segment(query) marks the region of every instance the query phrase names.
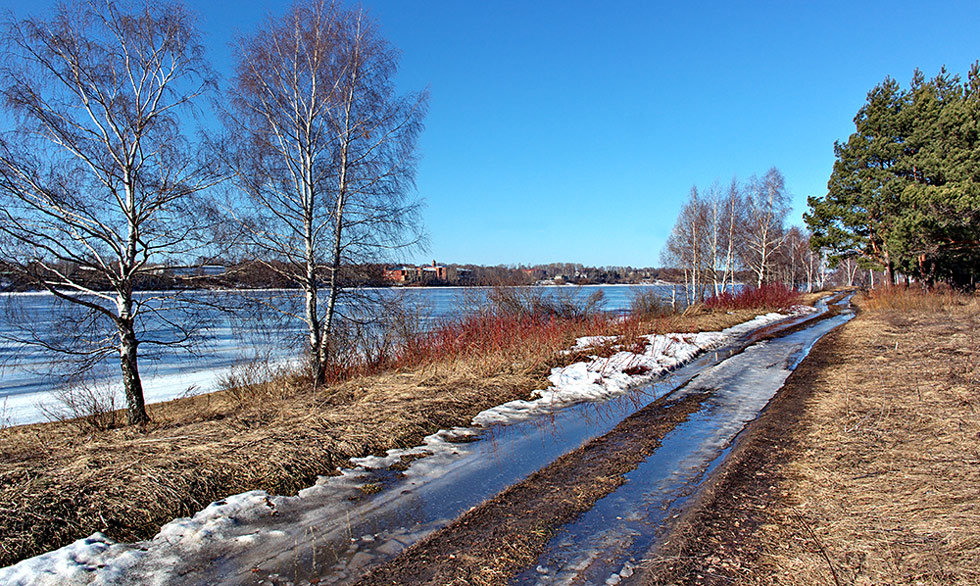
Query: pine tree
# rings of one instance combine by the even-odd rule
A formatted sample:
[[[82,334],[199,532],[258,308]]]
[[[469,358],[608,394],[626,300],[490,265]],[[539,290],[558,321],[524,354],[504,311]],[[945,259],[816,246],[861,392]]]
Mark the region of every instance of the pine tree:
[[[832,261],[857,254],[865,265],[884,269],[887,283],[894,283],[896,269],[931,283],[937,278],[959,286],[974,286],[980,263],[980,80],[980,72],[975,64],[966,82],[942,69],[936,77],[928,80],[917,70],[907,90],[889,77],[870,91],[866,103],[855,116],[855,131],[845,143],[835,143],[835,161],[826,196],[808,198],[810,210],[804,218],[814,233],[812,246],[830,251]]]

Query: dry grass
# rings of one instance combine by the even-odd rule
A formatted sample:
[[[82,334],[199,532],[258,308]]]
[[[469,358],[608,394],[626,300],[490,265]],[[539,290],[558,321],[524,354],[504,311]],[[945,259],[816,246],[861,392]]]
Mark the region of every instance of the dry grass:
[[[846,583],[851,584],[980,584],[980,346],[980,306],[975,298],[946,294],[931,296],[911,291],[896,290],[859,301],[867,313],[847,326],[837,351],[844,361],[838,368],[823,370],[813,382],[813,393],[803,420],[798,450],[783,470],[785,479],[775,487],[782,498],[761,531],[765,551],[755,582],[788,584]]]
[[[280,391],[281,400],[264,399],[241,409],[238,397],[225,392],[150,407],[154,424],[144,431],[129,428],[79,435],[76,427],[61,423],[15,427],[0,433],[0,564],[5,565],[100,530],[120,541],[148,538],[167,520],[192,514],[222,496],[259,488],[286,495],[312,484],[318,475],[331,473],[350,458],[413,445],[441,427],[466,424],[480,410],[514,398],[526,396],[535,379],[522,372],[503,373],[487,378],[462,369],[447,368],[421,373],[393,373],[355,380],[316,394],[304,386]]]
[[[549,368],[574,358],[556,351],[570,346],[576,336],[603,333],[682,332],[721,329],[752,318],[755,311],[707,312],[702,309],[687,315],[648,320],[589,322],[547,333],[547,345],[535,336],[496,340],[500,344],[438,360],[425,360],[415,366],[355,377],[315,391],[303,378],[282,373],[272,384],[253,373],[244,370],[226,391],[149,406],[152,424],[146,428],[86,429],[64,422],[0,429],[0,567],[100,531],[117,540],[132,541],[151,537],[162,524],[176,517],[190,515],[222,496],[257,489],[287,495],[312,484],[318,475],[331,474],[352,457],[384,453],[387,449],[413,446],[438,429],[468,424],[477,412],[510,400],[527,397],[532,389],[544,387]]]
[[[917,287],[909,287],[896,286],[888,288],[878,288],[868,293],[861,306],[868,311],[875,312],[935,312],[947,310],[954,307],[972,304],[976,302],[976,298],[972,296],[958,293],[948,288],[927,291]]]

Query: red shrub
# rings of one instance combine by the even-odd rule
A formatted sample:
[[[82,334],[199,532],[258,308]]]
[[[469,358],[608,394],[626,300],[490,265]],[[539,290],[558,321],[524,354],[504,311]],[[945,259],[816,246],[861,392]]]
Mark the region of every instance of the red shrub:
[[[727,292],[709,298],[704,302],[705,306],[711,309],[723,309],[727,310],[746,309],[786,309],[799,303],[801,299],[801,294],[795,290],[782,284],[775,283],[761,286],[757,288],[751,287],[746,287],[734,294]]]
[[[389,369],[409,369],[445,360],[474,359],[487,363],[495,359],[516,358],[520,355],[535,354],[542,358],[549,358],[559,351],[567,348],[574,337],[602,332],[608,325],[610,319],[600,314],[583,317],[559,317],[554,315],[502,314],[491,312],[479,312],[464,317],[446,321],[429,331],[403,341],[391,347],[374,349],[370,358],[351,356],[330,365],[325,377],[328,382],[337,382],[358,375],[373,374]]]

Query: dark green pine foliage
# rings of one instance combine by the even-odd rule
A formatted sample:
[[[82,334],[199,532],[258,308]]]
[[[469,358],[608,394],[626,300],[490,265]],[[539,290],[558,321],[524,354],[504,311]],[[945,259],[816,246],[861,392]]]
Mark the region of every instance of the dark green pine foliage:
[[[980,272],[980,71],[975,63],[965,82],[943,70],[929,81],[917,70],[907,90],[889,77],[869,92],[867,101],[855,117],[855,131],[845,143],[835,143],[836,160],[825,197],[810,197],[805,221],[813,232],[812,246],[827,249],[835,260],[847,255],[856,255],[869,265],[884,269],[891,279],[894,269],[929,282],[942,280],[961,287],[974,287]]]

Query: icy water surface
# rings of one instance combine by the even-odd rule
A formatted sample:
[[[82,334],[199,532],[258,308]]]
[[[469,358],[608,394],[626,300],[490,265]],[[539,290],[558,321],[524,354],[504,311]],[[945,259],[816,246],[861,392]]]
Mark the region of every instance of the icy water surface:
[[[163,312],[158,316],[152,315],[141,325],[144,338],[167,340],[175,335],[166,320],[197,323],[200,328],[200,341],[191,351],[176,352],[149,345],[140,346],[140,367],[147,404],[215,390],[217,380],[234,365],[257,356],[283,360],[295,357],[303,346],[304,324],[296,320],[271,325],[241,320],[219,309],[235,307],[243,303],[246,296],[278,305],[299,295],[299,291],[185,291],[178,294],[184,301],[183,309]],[[70,331],[82,317],[71,313],[73,309],[45,293],[0,293],[0,424],[15,425],[45,420],[39,404],[55,404],[50,395],[51,388],[60,385],[65,356],[43,352],[39,347],[17,343],[18,339],[31,338],[30,327],[45,332]],[[487,299],[485,288],[427,287],[423,288],[389,288],[356,290],[359,294],[374,297],[383,302],[397,302],[415,316],[421,328],[458,314],[478,308]],[[544,294],[584,300],[597,291],[603,294],[603,309],[614,312],[628,309],[632,296],[641,291],[653,291],[667,299],[671,298],[671,287],[659,285],[574,286],[534,288]],[[118,354],[112,354],[98,364],[92,374],[96,381],[112,382],[118,378]],[[161,296],[171,296],[174,292],[146,292],[138,295],[147,300]],[[117,389],[117,405],[125,404],[121,390]]]
[[[665,436],[660,447],[644,462],[626,476],[626,482],[614,492],[599,500],[592,509],[559,531],[535,565],[514,579],[513,584],[616,584],[629,582],[639,561],[667,528],[667,521],[677,516],[687,500],[727,454],[735,437],[766,405],[792,371],[822,336],[853,317],[853,312],[846,311],[793,334],[754,344],[741,353],[705,370],[672,396],[679,398],[691,393],[711,392],[702,409]]]

